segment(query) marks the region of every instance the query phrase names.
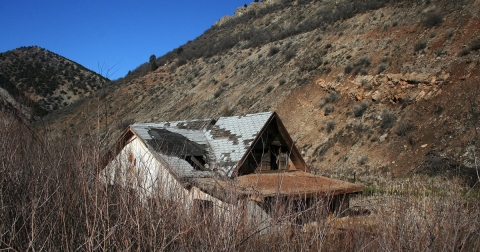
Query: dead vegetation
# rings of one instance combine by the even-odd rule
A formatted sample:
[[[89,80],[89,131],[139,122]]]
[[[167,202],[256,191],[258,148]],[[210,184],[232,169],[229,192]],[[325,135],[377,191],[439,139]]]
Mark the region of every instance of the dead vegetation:
[[[471,95],[474,85],[464,85],[479,76],[478,17],[469,12],[474,1],[466,1],[465,11],[439,1],[412,2],[372,10],[316,29],[285,29],[281,36],[269,42],[268,38],[249,36],[239,42],[198,51],[198,55],[188,56],[188,49],[182,52],[184,58],[167,62],[167,57],[159,58],[157,71],[149,72],[149,65],[117,82],[102,99],[87,97],[52,117],[56,128],[52,133],[44,129],[34,134],[26,128],[3,118],[10,118],[2,113],[0,128],[3,138],[0,141],[0,250],[308,250],[308,251],[438,251],[438,250],[479,251],[479,190],[461,186],[455,178],[467,174],[478,187],[476,170],[471,168],[479,141],[475,132],[478,131],[478,99]],[[96,179],[101,146],[91,121],[103,124],[116,125],[119,130],[128,124],[128,118],[134,118],[136,123],[222,116],[276,110],[283,116],[293,138],[317,173],[339,179],[355,179],[367,187],[366,195],[353,199],[345,218],[330,216],[320,207],[301,216],[308,225],[298,225],[298,214],[285,212],[290,207],[280,206],[277,222],[268,228],[246,224],[242,211],[233,211],[227,216],[203,215],[184,208],[180,203],[153,198],[147,202],[130,189],[116,186],[107,187]],[[242,19],[261,28],[274,11]],[[216,38],[213,28],[202,37]],[[445,9],[443,12],[425,12],[427,9]],[[297,10],[298,15],[318,15]],[[469,141],[476,141],[477,147],[470,147]],[[301,22],[308,26],[308,17]],[[415,170],[416,176],[405,172]],[[76,137],[69,137],[70,129]],[[275,13],[281,21],[282,15]],[[225,24],[227,28],[236,24]]]
[[[0,129],[3,136],[0,140],[0,249],[18,251],[35,250],[62,251],[79,250],[86,251],[109,250],[170,250],[263,251],[268,250],[291,251],[425,251],[453,250],[466,251],[476,251],[480,249],[480,210],[478,191],[458,186],[458,182],[453,180],[423,182],[416,177],[386,184],[383,188],[369,186],[367,195],[354,197],[348,210],[331,215],[326,212],[324,199],[320,199],[309,209],[297,210],[302,208],[279,200],[269,211],[274,220],[270,223],[256,223],[246,219],[241,204],[236,208],[216,211],[211,207],[199,204],[192,208],[185,207],[180,196],[171,201],[160,197],[142,197],[138,191],[116,185],[107,185],[97,178],[101,168],[99,143],[94,140],[99,138],[92,136],[87,142],[67,135],[55,138],[46,130],[32,132],[27,125],[21,124],[9,115],[2,112]]]

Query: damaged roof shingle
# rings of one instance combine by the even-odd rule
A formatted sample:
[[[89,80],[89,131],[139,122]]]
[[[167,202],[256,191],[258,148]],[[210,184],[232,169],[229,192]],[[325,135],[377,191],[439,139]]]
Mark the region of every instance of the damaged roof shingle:
[[[222,117],[216,121],[212,119],[138,124],[131,125],[131,128],[149,145],[164,158],[173,156],[180,158],[187,156],[202,156],[207,157],[225,176],[231,176],[236,166],[274,112],[264,112],[266,113],[250,114],[244,116]],[[196,176],[203,177],[205,172],[198,171],[191,167],[187,167],[188,162],[185,161],[180,168],[171,167],[182,176],[188,176],[187,173],[194,177]]]

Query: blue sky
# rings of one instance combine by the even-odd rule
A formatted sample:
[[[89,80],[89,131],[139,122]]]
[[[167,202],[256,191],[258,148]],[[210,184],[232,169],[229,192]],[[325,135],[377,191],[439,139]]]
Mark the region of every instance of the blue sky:
[[[117,72],[109,77],[113,79],[124,77],[127,73],[148,60],[153,53],[158,57],[190,40],[195,39],[222,17],[226,15],[233,15],[237,7],[254,2],[241,0],[167,1],[162,0],[154,1],[128,1],[124,0],[110,1],[96,1],[84,0],[80,1],[2,0],[0,4],[0,53],[23,46],[40,46],[76,62],[87,68],[98,72],[99,63]]]

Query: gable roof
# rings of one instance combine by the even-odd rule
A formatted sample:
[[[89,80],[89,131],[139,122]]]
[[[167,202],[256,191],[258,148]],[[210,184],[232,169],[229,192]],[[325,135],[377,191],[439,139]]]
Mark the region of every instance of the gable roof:
[[[202,190],[219,198],[226,192],[233,190],[242,195],[255,195],[260,198],[275,195],[301,197],[310,196],[333,195],[359,192],[363,191],[363,187],[354,184],[310,174],[304,161],[285,128],[279,116],[274,111],[242,116],[222,117],[217,120],[211,119],[135,124],[128,127],[118,144],[119,149],[124,147],[137,136],[154,155],[174,176],[189,185],[192,183]],[[273,129],[283,140],[283,144],[287,144],[291,153],[295,166],[301,168],[292,173],[260,174],[256,173],[239,176],[232,180],[225,180],[221,177],[236,177],[239,168],[255,153],[255,147],[264,144],[265,139]],[[187,156],[200,158],[205,157],[205,170],[195,169],[191,162],[187,161]]]
[[[221,117],[216,121],[212,119],[205,119],[199,120],[136,124],[129,126],[133,133],[142,139],[145,144],[155,152],[165,163],[170,164],[170,169],[175,173],[181,177],[207,177],[211,176],[211,171],[198,171],[183,158],[189,156],[203,156],[207,158],[210,164],[223,175],[230,177],[234,175],[237,167],[246,156],[249,149],[262,131],[276,114],[275,112],[263,112],[265,113],[249,114],[243,116]]]

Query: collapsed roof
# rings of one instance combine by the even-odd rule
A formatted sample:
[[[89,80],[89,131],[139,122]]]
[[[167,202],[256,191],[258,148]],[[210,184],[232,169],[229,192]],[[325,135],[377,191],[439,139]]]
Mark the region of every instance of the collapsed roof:
[[[297,197],[331,195],[354,193],[363,191],[364,187],[311,174],[299,152],[286,130],[277,113],[273,112],[257,113],[243,116],[222,117],[217,120],[212,119],[136,124],[130,126],[121,143],[122,147],[128,144],[128,139],[137,136],[167,169],[186,185],[193,184],[203,191],[220,198],[226,192],[234,190],[242,195],[251,195],[257,197],[268,197],[274,195],[290,196]],[[283,173],[279,173],[278,167],[273,167],[273,156],[278,161],[282,153],[287,153],[290,169],[285,169]],[[266,155],[272,160],[270,173],[261,169],[263,160]]]
[[[183,178],[190,177],[209,177],[212,171],[218,172],[222,175],[230,177],[237,175],[238,170],[249,157],[249,151],[252,151],[257,142],[261,142],[268,138],[267,131],[272,125],[288,135],[275,111],[255,114],[249,114],[244,116],[222,117],[217,120],[212,119],[136,124],[130,126],[131,130],[138,136],[164,160],[176,174]],[[281,138],[285,145],[289,145],[299,164],[306,169],[304,162],[289,136]],[[270,136],[272,142],[275,138]]]

